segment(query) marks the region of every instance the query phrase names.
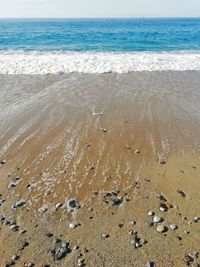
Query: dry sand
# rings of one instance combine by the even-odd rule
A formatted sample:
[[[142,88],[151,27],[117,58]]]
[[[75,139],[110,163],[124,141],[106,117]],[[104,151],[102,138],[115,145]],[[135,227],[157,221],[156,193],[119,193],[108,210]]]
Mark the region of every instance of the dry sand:
[[[200,145],[200,90],[200,72],[135,72],[126,74],[79,74],[35,76],[23,75],[0,75],[0,163],[0,214],[1,218],[0,233],[0,266],[11,266],[6,263],[16,266],[39,266],[92,266],[98,267],[139,266],[198,266],[200,249],[200,202],[199,198],[200,186]],[[79,204],[78,210],[70,211],[66,204],[70,198],[75,198]],[[149,210],[162,218],[162,222],[153,223],[154,217],[148,215]],[[157,225],[164,226],[164,232],[158,232]],[[12,261],[13,254],[19,257]],[[26,233],[20,233],[24,228]]]

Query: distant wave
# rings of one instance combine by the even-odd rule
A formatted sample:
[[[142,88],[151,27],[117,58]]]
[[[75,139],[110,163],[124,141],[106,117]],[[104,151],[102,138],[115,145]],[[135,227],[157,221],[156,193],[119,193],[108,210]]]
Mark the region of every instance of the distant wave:
[[[175,70],[179,71],[190,70],[200,70],[200,51],[168,52],[143,52],[123,53],[105,52],[107,53],[99,52],[34,52],[12,51],[2,51],[0,54],[0,74],[56,74],[76,72],[85,73],[104,73],[109,72],[124,73],[134,71],[154,71]]]

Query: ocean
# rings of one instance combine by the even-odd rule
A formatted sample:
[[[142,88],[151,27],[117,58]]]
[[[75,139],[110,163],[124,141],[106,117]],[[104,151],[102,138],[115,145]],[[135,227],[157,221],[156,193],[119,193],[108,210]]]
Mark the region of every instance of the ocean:
[[[0,74],[40,74],[70,72],[121,72],[151,70],[200,70],[200,18],[163,19],[156,18],[152,19],[0,19]]]

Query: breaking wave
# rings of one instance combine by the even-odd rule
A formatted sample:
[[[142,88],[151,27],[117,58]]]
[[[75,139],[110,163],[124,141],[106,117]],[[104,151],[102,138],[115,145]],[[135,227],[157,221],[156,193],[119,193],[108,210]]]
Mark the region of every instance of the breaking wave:
[[[75,72],[86,73],[105,73],[109,72],[124,73],[134,71],[157,71],[174,70],[178,71],[193,70],[200,70],[200,51],[176,52],[135,52],[131,53],[99,52],[34,52],[12,51],[2,51],[0,54],[0,74],[58,74]]]

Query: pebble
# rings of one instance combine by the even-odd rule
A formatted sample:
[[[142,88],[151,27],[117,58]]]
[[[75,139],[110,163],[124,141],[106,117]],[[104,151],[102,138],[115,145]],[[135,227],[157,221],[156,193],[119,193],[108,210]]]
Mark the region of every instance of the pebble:
[[[193,260],[197,258],[198,256],[198,252],[193,251],[193,252],[188,253],[188,254]]]
[[[21,229],[19,233],[22,234],[26,233],[26,231],[27,230],[23,229],[22,230]]]
[[[132,241],[131,239],[131,244],[134,245],[135,249],[136,248],[142,247],[141,246],[140,242],[135,240],[134,238]]]
[[[17,255],[13,255],[11,259],[11,260],[15,261],[20,257]]]
[[[55,207],[56,209],[57,210],[62,207],[62,203],[57,203]]]
[[[69,243],[67,242],[62,242],[61,246],[56,250],[52,253],[56,261],[57,260],[61,260],[64,256],[65,258],[66,254],[71,252],[71,250],[69,246]]]
[[[109,238],[109,234],[107,233],[102,233],[101,236],[103,239]]]
[[[184,261],[185,261],[187,265],[190,265],[191,261],[192,263],[194,259],[192,259],[189,255],[185,255],[184,257]]]
[[[29,246],[29,242],[25,240],[22,245],[20,249],[20,250],[24,250],[25,247]]]
[[[194,216],[193,218],[193,222],[198,222],[200,219],[198,216]]]
[[[170,224],[170,226],[169,226],[171,230],[175,230],[179,228],[178,227],[176,224]]]
[[[27,202],[23,199],[20,200],[16,202],[12,205],[12,209],[14,209],[24,206],[26,203]]]
[[[159,207],[160,211],[164,212],[168,210],[167,206],[164,204],[160,204],[160,209]]]
[[[142,247],[142,245],[146,244],[148,241],[147,240],[140,237],[138,235],[137,231],[134,231],[134,237],[131,241],[131,244],[134,245],[134,246],[136,249],[140,247]]]
[[[184,192],[178,189],[177,192],[180,196],[184,198],[186,196]]]
[[[79,258],[78,260],[78,264],[83,264],[85,260],[86,259]]]
[[[4,222],[5,225],[10,225],[11,223],[12,222],[8,219],[5,219]]]
[[[166,164],[166,160],[164,158],[160,157],[159,158],[158,160],[159,164],[164,165],[162,164]]]
[[[46,236],[50,238],[54,235],[53,234],[49,232],[45,235],[48,235]]]
[[[158,216],[154,216],[153,219],[154,222],[157,223],[161,222],[162,220],[162,218]]]
[[[69,226],[69,228],[73,229],[77,227],[78,225],[75,223],[70,223]]]
[[[114,198],[112,201],[112,205],[115,206],[119,207],[123,202],[123,198]]]
[[[47,211],[48,209],[48,204],[44,204],[43,206],[38,209],[38,211],[42,213],[43,211],[43,213]]]
[[[16,185],[14,182],[12,182],[8,185],[8,189],[11,189],[17,186]]]
[[[166,201],[166,198],[160,193],[158,191],[156,195],[157,197],[158,198],[162,201]]]
[[[6,160],[0,160],[0,164],[2,165],[6,164]]]
[[[146,267],[154,267],[155,266],[154,262],[150,261],[147,261],[146,263]]]
[[[17,185],[20,181],[20,177],[14,177],[13,176],[12,181],[8,186],[9,189],[11,189],[17,186]]]
[[[158,225],[156,229],[158,231],[156,232],[160,232],[161,233],[165,231],[165,226],[161,224],[162,225]]]
[[[139,154],[140,152],[140,150],[136,149],[135,152],[135,154]]]
[[[0,219],[1,222],[2,220],[2,223],[5,219],[6,218],[2,215]]]
[[[10,226],[10,230],[17,231],[19,227],[17,224],[13,224]]]
[[[154,226],[154,222],[152,221],[150,221],[147,223],[149,227],[150,227]]]
[[[12,178],[13,182],[16,182],[20,180],[21,178],[18,176],[16,176]]]
[[[148,216],[154,216],[155,212],[154,214],[154,211],[148,211]]]
[[[53,243],[56,244],[60,243],[61,241],[62,240],[56,237],[53,238]]]
[[[133,220],[129,222],[129,224],[134,225],[136,224],[136,221]]]
[[[2,204],[7,200],[3,199],[0,199],[0,206],[4,205]]]
[[[31,189],[32,185],[30,184],[29,183],[26,187],[27,189]]]
[[[80,207],[79,203],[78,202],[75,198],[69,198],[71,199],[67,199],[66,202],[67,211],[69,212],[73,212],[79,209]]]
[[[107,192],[106,195],[108,197],[117,196],[119,192],[119,191],[112,190],[112,191]]]
[[[25,265],[28,267],[33,267],[34,265],[34,263],[30,262],[29,262]]]
[[[187,220],[187,217],[183,215],[181,217],[182,220]]]

